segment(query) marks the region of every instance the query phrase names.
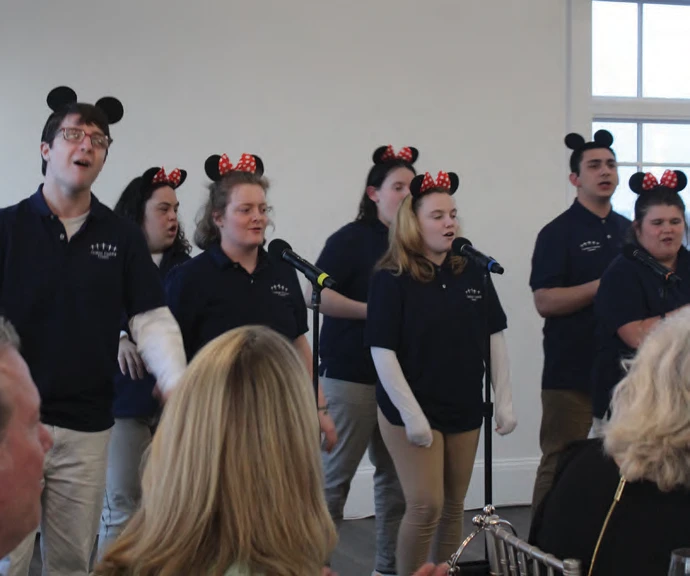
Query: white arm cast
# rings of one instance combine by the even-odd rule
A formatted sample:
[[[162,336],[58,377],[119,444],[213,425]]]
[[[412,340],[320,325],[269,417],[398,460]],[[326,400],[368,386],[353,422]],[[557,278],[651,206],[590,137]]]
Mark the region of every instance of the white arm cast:
[[[371,353],[380,381],[393,404],[399,411],[404,424],[408,439],[412,444],[425,447],[431,446],[433,439],[432,431],[427,419],[413,394],[403,373],[395,352],[386,348],[371,347]]]
[[[147,366],[157,379],[159,387],[164,394],[169,392],[176,386],[186,367],[186,359],[181,332],[177,322],[168,307],[160,307],[137,315],[130,319],[129,325],[133,341],[137,343],[137,350]]]
[[[497,427],[497,432],[502,435],[508,434],[514,430],[517,425],[517,421],[513,413],[512,392],[510,377],[509,361],[504,333],[503,331],[490,335],[491,357],[492,383],[495,396],[495,419]]]

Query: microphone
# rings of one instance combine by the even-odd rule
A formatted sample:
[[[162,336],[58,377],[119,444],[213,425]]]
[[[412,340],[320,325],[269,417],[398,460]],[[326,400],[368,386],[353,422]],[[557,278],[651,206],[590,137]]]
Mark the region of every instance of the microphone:
[[[454,253],[465,257],[471,260],[481,268],[486,268],[489,272],[497,274],[504,274],[504,269],[493,257],[485,255],[473,247],[471,242],[465,238],[456,238],[452,244],[452,249]]]
[[[669,282],[677,282],[682,279],[674,272],[659,262],[646,251],[644,249],[633,244],[626,244],[623,249],[623,253],[626,258],[637,261],[648,267],[657,275]]]
[[[275,239],[269,243],[268,250],[269,254],[278,259],[282,259],[302,273],[312,284],[327,288],[333,289],[336,284],[335,280],[326,273],[305,260],[295,253],[287,242],[281,239]]]

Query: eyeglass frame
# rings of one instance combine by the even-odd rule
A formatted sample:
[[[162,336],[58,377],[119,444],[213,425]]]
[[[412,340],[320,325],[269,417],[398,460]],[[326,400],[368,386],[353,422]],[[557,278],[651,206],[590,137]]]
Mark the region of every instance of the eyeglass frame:
[[[99,148],[108,151],[110,146],[112,145],[113,139],[109,136],[101,132],[96,132],[88,133],[83,129],[78,127],[70,126],[59,128],[58,132],[61,132],[64,140],[70,142],[82,143],[87,136],[90,138],[91,144],[94,148]],[[107,144],[104,148],[94,145],[93,140],[93,135],[98,136],[102,136],[105,140]],[[67,130],[69,130],[82,133],[82,137],[77,140],[71,140],[67,138],[66,133]]]

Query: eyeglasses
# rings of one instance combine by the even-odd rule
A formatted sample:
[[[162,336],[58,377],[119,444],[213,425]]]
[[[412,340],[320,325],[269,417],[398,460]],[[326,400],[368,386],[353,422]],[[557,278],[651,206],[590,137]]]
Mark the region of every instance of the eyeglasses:
[[[73,127],[67,127],[59,129],[66,141],[71,142],[81,143],[87,135],[90,139],[93,147],[99,149],[107,150],[112,142],[113,141],[110,137],[98,132],[95,132],[90,134],[86,133],[84,129]]]

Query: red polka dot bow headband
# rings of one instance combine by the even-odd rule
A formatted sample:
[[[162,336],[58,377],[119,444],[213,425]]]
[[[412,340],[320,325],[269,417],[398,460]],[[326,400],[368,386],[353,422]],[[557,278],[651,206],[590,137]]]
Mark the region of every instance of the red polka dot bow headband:
[[[234,166],[227,154],[219,155],[213,155],[208,157],[205,164],[205,171],[208,177],[214,181],[218,181],[224,176],[233,172],[245,172],[255,174],[259,176],[263,175],[264,167],[262,160],[258,156],[250,154],[243,153],[237,163]]]
[[[184,170],[177,168],[166,174],[164,167],[151,167],[143,174],[142,179],[147,185],[152,185],[162,183],[167,185],[174,189],[178,188],[186,179],[188,173]]]
[[[165,183],[175,188],[181,184],[181,179],[182,175],[180,169],[176,168],[167,175],[163,167],[162,166],[154,176],[152,180],[152,184],[159,183]]]
[[[410,187],[411,194],[415,200],[425,194],[433,191],[446,192],[452,195],[457,191],[459,184],[459,179],[456,173],[450,172],[439,171],[435,180],[429,172],[416,176],[412,181]]]
[[[379,164],[392,161],[399,160],[413,165],[417,159],[419,154],[417,149],[413,147],[402,147],[397,154],[391,144],[387,146],[382,146],[376,149],[373,155],[373,160],[375,164]]]
[[[660,181],[651,173],[647,173],[639,172],[630,177],[629,183],[631,190],[636,193],[640,194],[660,188],[664,188],[676,192],[682,191],[687,185],[687,178],[684,172],[677,170],[665,170]]]

